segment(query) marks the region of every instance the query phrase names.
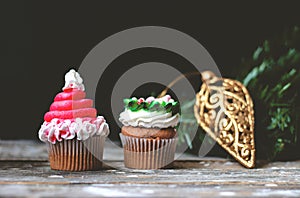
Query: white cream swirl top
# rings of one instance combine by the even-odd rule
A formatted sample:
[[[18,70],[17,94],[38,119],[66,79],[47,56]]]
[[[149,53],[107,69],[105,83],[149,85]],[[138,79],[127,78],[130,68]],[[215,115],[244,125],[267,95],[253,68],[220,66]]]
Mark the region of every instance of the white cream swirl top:
[[[73,88],[75,88],[82,91],[85,91],[85,88],[83,83],[83,79],[81,78],[80,74],[73,69],[72,69],[67,73],[65,75],[65,84],[63,88],[61,89],[63,90],[71,88],[75,89]]]
[[[38,134],[40,140],[45,142],[47,141],[53,144],[55,144],[57,141],[60,142],[64,139],[67,140],[77,138],[75,139],[83,141],[91,137],[96,136],[108,136],[109,132],[109,127],[105,120],[103,116],[99,116],[96,118],[87,118],[65,119],[58,119],[56,118],[51,120],[51,122],[44,122],[41,127]]]
[[[123,125],[128,126],[138,127],[153,128],[163,128],[174,127],[178,124],[179,120],[179,115],[178,113],[173,116],[172,117],[172,113],[167,113],[161,112],[155,111],[157,112],[150,112],[143,110],[142,110],[135,112],[130,111],[132,110],[125,109],[120,115],[119,121],[120,120],[121,121]]]
[[[157,110],[159,111],[151,111],[143,109],[143,108],[136,111],[133,111],[129,108],[125,108],[125,110],[120,114],[119,121],[125,126],[141,127],[150,128],[164,128],[173,127],[177,126],[180,118],[179,112],[173,115],[171,111]],[[174,101],[171,97],[167,95],[167,96],[158,99],[151,97],[151,99],[149,99],[150,97],[145,100],[140,98],[140,99],[133,98],[129,100],[135,100],[139,103],[145,102],[147,105],[147,103],[156,102],[156,101],[160,103],[163,102],[168,103],[170,100],[170,102],[174,102]]]

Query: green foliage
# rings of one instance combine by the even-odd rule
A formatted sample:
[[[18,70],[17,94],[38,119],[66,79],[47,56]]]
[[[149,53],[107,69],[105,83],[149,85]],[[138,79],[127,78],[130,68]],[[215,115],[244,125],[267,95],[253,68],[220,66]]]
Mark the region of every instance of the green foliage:
[[[181,112],[180,125],[182,126],[182,130],[178,130],[178,140],[179,144],[186,143],[190,149],[197,149],[200,145],[202,143],[205,141],[208,141],[204,143],[212,145],[216,142],[213,139],[209,138],[204,139],[206,138],[206,133],[200,128],[194,115],[194,110],[195,98],[193,99],[184,101],[181,105]],[[196,137],[193,141],[193,138],[196,134]],[[193,143],[197,145],[194,146],[197,148],[194,148]],[[194,151],[197,152],[199,151]]]
[[[299,134],[299,126],[298,126],[300,111],[299,107],[300,63],[300,32],[298,26],[287,30],[280,36],[278,36],[271,40],[264,41],[263,45],[258,47],[253,53],[252,58],[242,63],[244,71],[250,71],[239,78],[248,89],[253,98],[255,107],[256,133],[256,139],[258,156],[265,159],[267,158],[271,160],[276,159],[294,159],[299,158],[299,152],[293,152],[299,148],[299,142],[297,138]]]
[[[290,113],[288,108],[277,108],[275,112],[270,111],[271,122],[267,129],[270,130],[272,130],[277,128],[284,132],[285,128],[288,128],[291,121]]]
[[[195,126],[199,126],[198,125],[193,113],[194,112],[193,108],[195,103],[195,99],[191,99],[193,100],[188,100],[184,102],[183,103],[181,106],[181,115],[180,122],[182,125],[182,130],[178,130],[178,143],[181,144],[185,142],[186,142],[189,148],[192,149],[192,144],[191,135],[194,131],[195,130]]]

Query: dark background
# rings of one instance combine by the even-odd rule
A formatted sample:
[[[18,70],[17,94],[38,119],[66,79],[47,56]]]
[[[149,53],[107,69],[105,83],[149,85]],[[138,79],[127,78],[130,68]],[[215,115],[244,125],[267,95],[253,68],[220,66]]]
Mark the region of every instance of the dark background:
[[[187,1],[180,4],[172,1],[146,1],[130,1],[126,2],[120,1],[107,3],[103,1],[27,1],[1,1],[0,58],[1,71],[0,75],[1,89],[1,139],[37,139],[37,133],[44,116],[56,93],[60,91],[64,83],[63,76],[71,67],[78,68],[84,58],[93,47],[110,35],[129,28],[149,25],[170,27],[188,34],[200,42],[209,52],[217,64],[223,76],[234,78],[243,70],[239,66],[243,57],[249,57],[259,44],[265,40],[300,22],[300,16],[297,1],[287,1],[283,4],[277,4],[272,1],[263,3],[250,1],[246,3],[237,1],[215,2],[208,4],[196,4],[196,1]],[[181,68],[184,72],[192,70],[193,66],[182,57],[171,52],[163,50],[147,48],[132,51],[122,55],[112,62],[98,86],[96,96],[96,108],[106,117],[112,128],[111,136],[116,138],[117,130],[106,102],[110,100],[109,90],[104,93],[102,87],[110,90],[118,77],[123,71],[137,64],[150,61],[163,62],[178,68],[185,66]],[[196,90],[200,81],[194,80]]]

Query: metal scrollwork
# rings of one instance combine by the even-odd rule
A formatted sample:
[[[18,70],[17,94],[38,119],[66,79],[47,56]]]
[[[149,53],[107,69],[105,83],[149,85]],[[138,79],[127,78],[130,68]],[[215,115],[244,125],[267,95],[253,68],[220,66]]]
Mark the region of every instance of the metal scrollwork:
[[[254,113],[252,100],[246,88],[238,81],[229,79],[216,77],[212,72],[207,71],[202,73],[202,77],[203,83],[200,91],[196,96],[196,102],[194,108],[194,112],[198,122],[202,128],[226,150],[238,161],[247,168],[253,168],[255,164],[254,126]]]

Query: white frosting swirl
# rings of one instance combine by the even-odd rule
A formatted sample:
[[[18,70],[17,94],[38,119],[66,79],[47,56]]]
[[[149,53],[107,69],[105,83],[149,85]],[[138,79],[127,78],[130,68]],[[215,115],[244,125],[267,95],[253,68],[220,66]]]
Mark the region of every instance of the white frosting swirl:
[[[44,142],[48,141],[54,144],[58,141],[66,140],[76,138],[83,141],[90,137],[98,135],[107,137],[109,133],[109,127],[105,120],[103,116],[99,116],[96,118],[76,118],[75,120],[65,119],[56,119],[58,118],[53,119],[49,122],[45,121],[42,125],[39,131],[39,139]]]
[[[83,80],[80,76],[78,72],[77,72],[73,69],[72,69],[67,73],[65,75],[65,84],[62,90],[68,89],[71,88],[77,88],[79,90],[84,91],[85,89],[85,88],[83,84]]]
[[[125,109],[120,115],[119,119],[122,124],[126,126],[140,127],[151,128],[163,128],[174,127],[178,124],[179,120],[179,115],[178,113],[175,115],[173,117],[171,112],[168,113],[160,111],[155,111],[151,112],[149,111],[141,110],[134,112],[128,109]]]

